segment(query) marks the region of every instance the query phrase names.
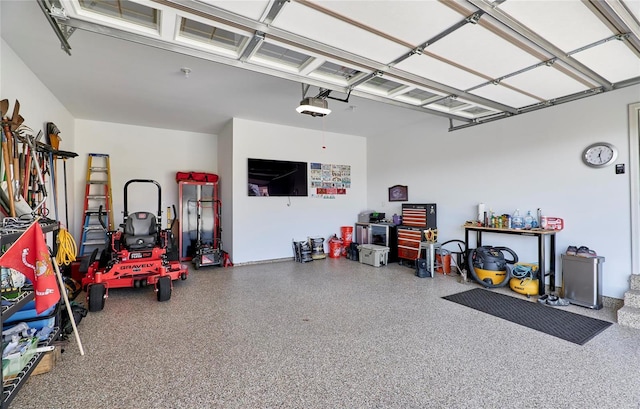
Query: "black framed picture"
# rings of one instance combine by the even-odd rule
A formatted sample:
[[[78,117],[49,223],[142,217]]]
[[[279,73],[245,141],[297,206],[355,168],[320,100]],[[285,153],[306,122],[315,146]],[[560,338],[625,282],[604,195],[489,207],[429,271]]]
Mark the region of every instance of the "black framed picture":
[[[408,187],[405,185],[396,185],[389,188],[389,200],[390,202],[397,201],[408,201]]]

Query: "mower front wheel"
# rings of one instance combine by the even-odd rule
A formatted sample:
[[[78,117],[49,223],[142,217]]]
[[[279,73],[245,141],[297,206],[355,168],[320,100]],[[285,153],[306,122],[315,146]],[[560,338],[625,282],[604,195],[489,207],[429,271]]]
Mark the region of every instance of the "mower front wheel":
[[[88,308],[90,312],[97,312],[103,310],[105,302],[106,294],[106,286],[103,284],[91,284],[88,289]]]
[[[158,278],[156,285],[157,287],[157,299],[159,302],[168,301],[171,297],[171,278],[167,276]]]
[[[193,260],[194,267],[197,271],[199,269],[201,265],[200,260],[201,259],[197,258]]]

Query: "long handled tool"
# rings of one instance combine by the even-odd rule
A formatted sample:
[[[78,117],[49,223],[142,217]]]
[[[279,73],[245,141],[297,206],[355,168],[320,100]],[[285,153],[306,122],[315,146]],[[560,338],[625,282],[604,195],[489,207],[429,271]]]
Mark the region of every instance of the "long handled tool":
[[[7,192],[8,190],[10,213],[11,217],[16,217],[15,205],[14,201],[13,190],[13,186],[10,174],[11,163],[9,154],[8,141],[6,135],[4,131],[4,127],[3,125],[2,136],[2,148],[3,160],[5,164],[5,172],[7,176]]]
[[[20,104],[18,100],[15,102],[12,116],[10,120],[5,116],[8,109],[8,101],[2,100],[0,103],[0,110],[2,114],[2,129],[3,133],[2,142],[3,159],[5,163],[5,170],[7,177],[7,187],[10,205],[11,216],[16,217],[15,201],[19,201],[20,197],[19,185],[20,181],[18,180],[19,170],[19,161],[17,153],[18,152],[17,145],[13,137],[13,132],[21,125],[24,120],[19,114]]]
[[[47,194],[42,171],[37,157],[36,152],[35,140],[37,137],[26,135],[24,139],[28,146],[31,154],[32,160],[31,161],[34,165],[37,176],[37,191],[42,193],[42,197],[39,197],[40,201],[36,206],[32,206],[33,213],[37,212],[38,209],[43,205],[47,198]]]
[[[66,308],[73,330],[74,334],[81,356],[84,356],[84,350],[77,328],[71,307],[69,301],[62,275],[60,271],[58,263],[55,256],[51,255],[51,259],[57,276],[61,294],[64,300]]]
[[[9,108],[9,103],[8,99],[4,99],[0,101],[0,118],[4,118]]]

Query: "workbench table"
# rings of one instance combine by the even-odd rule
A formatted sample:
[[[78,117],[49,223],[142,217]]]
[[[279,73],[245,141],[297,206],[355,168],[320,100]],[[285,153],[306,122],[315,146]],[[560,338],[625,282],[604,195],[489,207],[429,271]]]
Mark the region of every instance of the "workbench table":
[[[485,233],[506,234],[535,237],[537,238],[538,246],[538,270],[540,274],[538,294],[541,295],[545,294],[545,280],[548,275],[549,279],[549,287],[550,291],[555,291],[555,236],[557,230],[532,229],[528,230],[522,229],[512,229],[484,227],[469,225],[464,225],[465,233],[465,245],[468,253],[470,251],[469,240],[469,232],[476,232],[476,248],[482,246],[482,235]],[[547,236],[549,243],[549,271],[546,273],[546,240]]]

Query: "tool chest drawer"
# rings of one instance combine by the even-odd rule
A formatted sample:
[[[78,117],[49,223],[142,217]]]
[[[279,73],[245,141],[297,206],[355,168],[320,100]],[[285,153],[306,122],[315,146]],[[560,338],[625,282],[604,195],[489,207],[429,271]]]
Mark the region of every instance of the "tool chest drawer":
[[[422,229],[415,229],[403,227],[398,227],[398,258],[402,259],[413,260],[417,259],[419,254],[420,244],[422,239],[423,231]]]
[[[436,204],[433,203],[429,204],[406,204],[402,204],[402,224],[405,226],[429,228],[433,229],[437,228],[437,211]]]

